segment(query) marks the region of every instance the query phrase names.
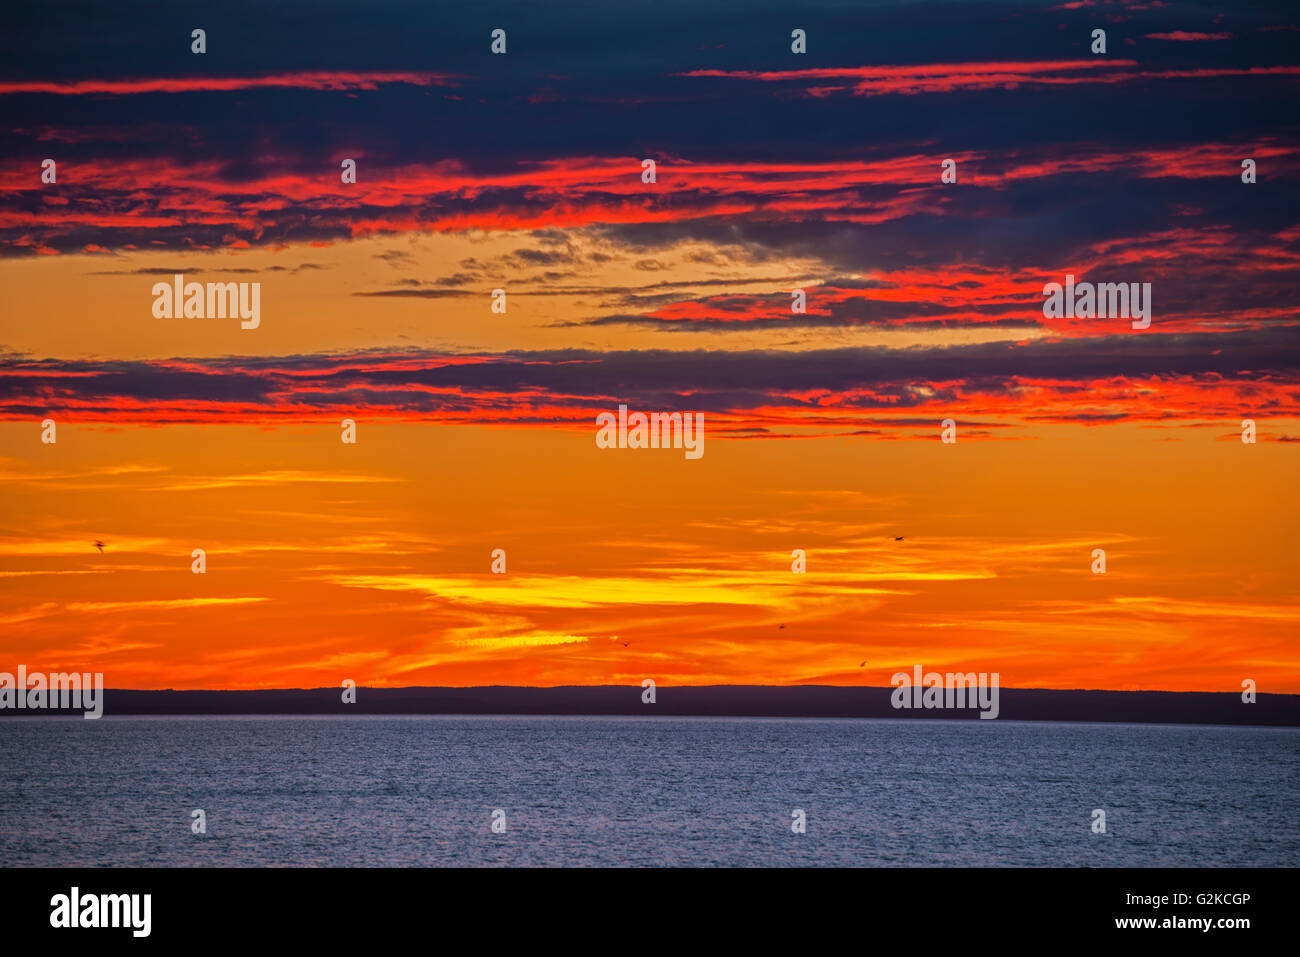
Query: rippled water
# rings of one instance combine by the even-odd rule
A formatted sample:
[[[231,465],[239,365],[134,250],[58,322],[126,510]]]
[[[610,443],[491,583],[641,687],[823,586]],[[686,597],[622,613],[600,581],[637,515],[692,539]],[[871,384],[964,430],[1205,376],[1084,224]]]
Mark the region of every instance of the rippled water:
[[[904,865],[1200,865],[1293,866],[1300,862],[1300,729],[952,721],[581,717],[109,717],[97,721],[54,717],[0,719],[0,860],[7,865]],[[191,834],[191,810],[206,811],[208,834]],[[1092,810],[1106,810],[1107,834],[1091,833]],[[807,834],[790,832],[795,807],[807,813]],[[491,814],[505,811],[506,833],[491,833]]]

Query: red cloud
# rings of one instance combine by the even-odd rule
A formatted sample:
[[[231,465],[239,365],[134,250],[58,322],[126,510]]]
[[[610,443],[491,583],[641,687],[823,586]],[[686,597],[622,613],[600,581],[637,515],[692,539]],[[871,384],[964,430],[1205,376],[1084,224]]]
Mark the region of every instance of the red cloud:
[[[1096,60],[1053,61],[1021,61],[809,69],[782,71],[745,71],[697,70],[678,75],[690,77],[728,78],[768,82],[844,80],[844,85],[828,86],[823,81],[804,90],[806,96],[822,97],[839,91],[859,96],[906,95],[964,90],[1011,89],[1024,85],[1114,84],[1139,80],[1183,78],[1215,78],[1232,76],[1299,75],[1300,66],[1285,66],[1254,68],[1209,68],[1186,70],[1140,70],[1134,60]]]
[[[1145,38],[1173,41],[1193,42],[1198,41],[1211,41],[1231,39],[1232,34],[1227,32],[1219,33],[1205,33],[1182,31],[1172,31],[1174,32],[1145,34]]]
[[[454,85],[457,78],[450,75],[425,72],[383,72],[301,71],[293,73],[253,77],[211,77],[147,78],[112,80],[85,80],[62,83],[47,81],[16,81],[0,82],[0,95],[37,93],[61,95],[123,95],[156,93],[219,92],[263,88],[288,88],[329,91],[356,90],[374,90],[384,84],[405,84],[423,86]]]

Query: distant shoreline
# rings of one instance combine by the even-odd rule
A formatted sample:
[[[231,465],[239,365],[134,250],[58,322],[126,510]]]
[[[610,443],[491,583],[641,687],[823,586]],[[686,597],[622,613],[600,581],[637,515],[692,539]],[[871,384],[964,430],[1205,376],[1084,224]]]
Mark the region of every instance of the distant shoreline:
[[[215,690],[104,690],[104,715],[502,715],[788,717],[940,719],[979,719],[975,709],[894,709],[890,702],[891,688],[812,685],[780,686],[726,685],[657,687],[655,704],[643,704],[640,686],[603,686],[518,687],[514,686],[376,688],[358,687],[355,704],[343,704],[341,688],[227,691]],[[1256,703],[1242,703],[1240,692],[1099,691],[1002,688],[999,720],[1273,726],[1300,727],[1300,695],[1259,693]],[[80,714],[74,710],[4,708],[0,717]]]

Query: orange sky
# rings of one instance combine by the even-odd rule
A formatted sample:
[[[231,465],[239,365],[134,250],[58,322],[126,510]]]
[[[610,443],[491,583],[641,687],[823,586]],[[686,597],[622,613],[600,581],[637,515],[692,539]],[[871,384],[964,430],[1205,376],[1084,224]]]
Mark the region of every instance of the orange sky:
[[[298,45],[294,64],[265,61],[261,45],[157,62],[150,48],[82,42],[85,64],[52,65],[65,25],[16,57],[0,88],[11,152],[0,160],[0,671],[101,671],[114,689],[447,685],[806,683],[886,685],[899,669],[999,672],[1002,687],[1204,690],[1300,693],[1299,330],[1294,303],[1300,248],[1292,173],[1300,151],[1283,117],[1300,71],[1271,53],[1295,28],[1195,61],[1143,34],[1094,59],[1081,31],[1016,14],[983,46],[913,28],[900,7],[883,33],[823,30],[806,62],[762,43],[680,44],[678,23],[591,45],[546,10],[509,61],[448,41],[432,74],[425,45],[385,50],[379,30],[329,26],[344,47]],[[702,410],[705,452],[597,448],[595,416],[626,403],[641,412]],[[1136,333],[1127,317],[1045,318],[1040,290],[1067,277],[1154,287],[1153,323]],[[178,272],[193,282],[260,282],[261,321],[156,318],[151,287]],[[898,61],[862,63],[864,34]],[[340,442],[341,419],[357,420],[358,444]],[[945,418],[958,421],[957,444],[939,442]],[[1259,442],[1241,442],[1242,419],[1256,420]],[[490,572],[493,549],[506,550],[506,574]],[[58,179],[41,178],[45,156],[58,156]],[[807,573],[792,573],[792,549],[807,552]],[[206,574],[191,573],[193,549],[206,550]],[[41,442],[44,418],[57,422],[57,443]]]
[[[889,441],[856,438],[708,439],[703,459],[688,461],[679,450],[597,450],[591,431],[363,421],[355,447],[340,443],[338,424],[116,426],[62,425],[56,445],[41,445],[36,422],[1,425],[4,534],[0,538],[0,660],[32,670],[99,670],[110,687],[237,688],[339,685],[411,685],[660,683],[886,684],[890,673],[913,666],[1000,672],[1004,686],[1231,691],[1253,677],[1262,691],[1300,691],[1296,663],[1295,445],[1244,445],[1226,429],[1050,426],[1023,440]],[[1107,549],[1108,574],[1091,574],[1091,550]],[[507,550],[507,574],[489,573],[492,549]],[[207,574],[189,571],[194,547],[207,551]],[[793,548],[807,550],[808,573],[791,573]]]

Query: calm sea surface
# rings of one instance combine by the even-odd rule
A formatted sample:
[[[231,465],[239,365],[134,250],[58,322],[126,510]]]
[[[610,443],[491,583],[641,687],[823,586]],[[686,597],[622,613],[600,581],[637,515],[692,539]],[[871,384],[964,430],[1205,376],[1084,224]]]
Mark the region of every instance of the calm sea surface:
[[[491,717],[109,717],[97,721],[57,717],[0,719],[0,862],[4,865],[338,866],[523,865],[883,865],[1294,866],[1300,863],[1300,729],[950,721],[686,718]],[[191,811],[206,811],[207,835],[191,834]],[[807,812],[807,834],[790,832],[795,808]],[[1092,811],[1106,811],[1107,834],[1091,833]],[[505,834],[490,830],[493,810],[505,811]]]

